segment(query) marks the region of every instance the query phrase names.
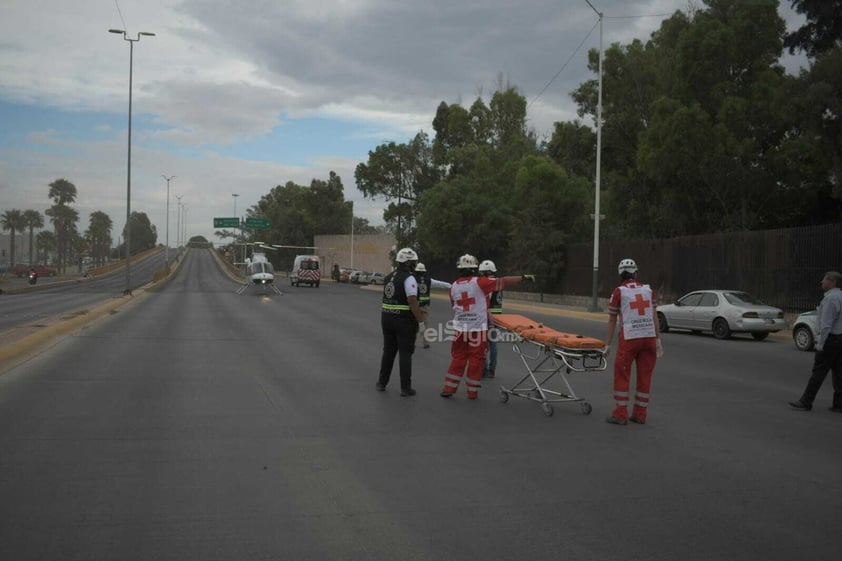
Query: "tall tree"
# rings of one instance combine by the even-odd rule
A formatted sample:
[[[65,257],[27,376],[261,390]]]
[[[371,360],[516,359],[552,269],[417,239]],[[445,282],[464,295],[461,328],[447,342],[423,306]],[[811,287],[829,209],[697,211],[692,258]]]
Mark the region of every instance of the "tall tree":
[[[822,53],[836,49],[842,48],[842,0],[789,0],[792,7],[799,13],[806,17],[806,23],[798,29],[787,34],[784,43],[791,54],[797,50],[801,50],[811,57],[816,57]]]
[[[37,262],[43,264],[48,264],[48,257],[51,251],[56,250],[56,244],[54,232],[47,231],[45,230],[38,233],[36,237],[36,252]]]
[[[33,254],[34,244],[34,228],[42,228],[44,225],[44,219],[40,212],[31,209],[23,212],[23,216],[25,224],[29,231],[29,263],[34,264],[37,259]]]
[[[413,246],[415,241],[415,219],[418,213],[418,201],[422,193],[431,187],[438,181],[439,171],[434,161],[432,147],[425,132],[419,132],[409,143],[400,145],[393,142],[381,145],[368,153],[368,162],[359,164],[355,171],[356,184],[361,192],[368,198],[385,198],[388,205],[383,217],[386,222],[395,226],[396,237],[399,246]]]
[[[68,180],[61,178],[50,183],[48,196],[54,203],[52,207],[46,211],[46,215],[50,217],[55,229],[58,257],[57,266],[60,272],[64,272],[65,262],[67,254],[71,229],[78,219],[78,213],[68,206],[76,200],[77,192],[76,186]]]
[[[788,126],[782,140],[774,153],[770,169],[787,198],[787,204],[781,206],[779,213],[786,221],[785,226],[828,223],[842,221],[842,49],[833,49],[819,56],[808,70],[803,70],[798,77],[789,79],[777,93],[777,111],[785,120]]]
[[[748,229],[778,225],[779,210],[785,199],[769,164],[787,128],[776,108],[776,92],[784,82],[784,70],[777,62],[781,56],[784,24],[777,12],[778,1],[705,0],[707,9],[695,12],[691,18],[679,12],[664,22],[648,43],[634,42],[627,47],[613,46],[606,52],[603,101],[603,170],[608,228],[613,235],[652,237],[692,234],[727,229]],[[583,112],[595,115],[596,81],[589,81],[573,94]],[[597,52],[590,53],[591,68],[596,72]]]
[[[538,277],[542,287],[548,288],[554,286],[565,267],[565,245],[579,238],[589,230],[588,212],[593,210],[590,182],[586,178],[568,175],[562,167],[545,157],[530,156],[522,159],[514,188],[514,215],[510,237],[511,261],[506,265],[513,269],[534,272]]]
[[[0,217],[0,225],[4,230],[10,230],[10,268],[16,264],[16,246],[15,242],[16,232],[21,231],[27,226],[22,212],[16,209],[11,209],[4,212]]]
[[[89,226],[86,235],[90,241],[90,247],[94,264],[100,266],[104,264],[110,251],[111,245],[113,223],[110,217],[105,213],[101,211],[94,211],[89,218]]]
[[[546,147],[546,152],[549,157],[564,168],[568,175],[575,175],[589,178],[593,178],[595,173],[595,159],[596,133],[589,127],[576,120],[572,122],[555,123],[553,134]]]
[[[127,239],[127,228],[131,228],[131,234],[128,239],[131,239],[131,247],[128,248],[128,256],[134,255],[138,253],[154,247],[157,242],[157,232],[156,227],[152,225],[146,213],[142,212],[132,211],[129,222],[122,231],[123,239]]]
[[[268,231],[246,232],[246,241],[258,240],[275,244],[299,246],[313,246],[314,235],[345,233],[351,233],[352,207],[350,203],[344,200],[344,189],[340,176],[331,171],[327,180],[313,179],[309,187],[296,184],[291,181],[282,186],[278,185],[260,199],[257,204],[247,210],[248,216],[266,218],[270,220],[271,226]],[[269,254],[269,258],[278,269],[292,265],[295,254],[302,251],[285,249]]]
[[[60,204],[55,204],[44,212],[49,217],[53,225],[55,232],[57,256],[57,267],[60,272],[65,272],[66,261],[67,261],[72,233],[75,231],[75,224],[78,220],[79,216],[78,212],[73,208],[69,206]]]

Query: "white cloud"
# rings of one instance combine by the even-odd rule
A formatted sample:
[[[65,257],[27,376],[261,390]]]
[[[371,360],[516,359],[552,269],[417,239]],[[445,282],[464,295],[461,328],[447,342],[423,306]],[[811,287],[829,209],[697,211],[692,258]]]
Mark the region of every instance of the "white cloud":
[[[358,161],[310,146],[312,156],[289,165],[280,151],[276,162],[222,156],[206,148],[260,141],[293,119],[316,118],[341,122],[350,141],[358,141],[360,158],[385,140],[406,141],[421,129],[432,134],[431,122],[440,101],[470,104],[479,94],[487,99],[500,79],[517,86],[528,101],[529,125],[540,135],[549,135],[554,121],[578,119],[568,93],[593,75],[586,67],[586,52],[599,46],[597,16],[584,0],[559,3],[553,0],[425,0],[286,0],[282,2],[213,0],[73,0],[5,0],[0,6],[0,101],[124,116],[127,102],[129,43],[107,29],[156,32],[133,45],[133,115],[152,116],[152,127],[137,128],[133,150],[133,209],[146,211],[155,224],[165,224],[165,183],[160,174],[177,175],[170,190],[185,198],[189,231],[212,236],[211,218],[233,212],[231,192],[239,192],[239,210],[253,204],[274,185],[290,180],[303,184],[336,170],[360,213],[379,223],[382,203],[363,200],[354,187],[353,171]],[[0,207],[46,208],[46,183],[63,176],[78,184],[80,213],[104,209],[121,229],[125,210],[126,131],[114,129],[98,120],[87,129],[112,135],[108,140],[87,141],[52,127],[39,126],[25,137],[40,153],[20,145],[0,152]],[[698,3],[693,0],[592,0],[606,14],[603,45],[648,39],[665,15]],[[782,2],[781,11],[791,30],[802,20]],[[797,58],[787,60],[790,71],[797,70]],[[203,160],[190,155],[204,148]],[[556,73],[559,77],[537,98]],[[295,139],[303,147],[308,138]]]

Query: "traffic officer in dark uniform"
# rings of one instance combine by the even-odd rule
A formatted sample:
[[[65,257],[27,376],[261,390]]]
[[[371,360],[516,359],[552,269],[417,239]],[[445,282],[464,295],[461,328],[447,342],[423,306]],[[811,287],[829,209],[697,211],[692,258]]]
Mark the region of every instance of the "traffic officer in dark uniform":
[[[418,284],[418,302],[423,314],[423,319],[420,323],[419,328],[419,334],[421,335],[423,348],[430,348],[429,342],[423,338],[423,332],[427,326],[427,319],[429,316],[429,308],[431,301],[431,295],[432,279],[427,273],[426,266],[422,263],[417,263],[413,272]]]
[[[483,378],[494,378],[497,362],[497,337],[499,333],[491,318],[489,318],[488,341],[488,349],[486,365],[483,374]],[[501,289],[491,293],[489,297],[488,310],[489,314],[502,314],[503,293]],[[496,276],[496,266],[494,262],[490,260],[485,260],[480,263],[478,270],[481,276],[486,276],[491,277]]]
[[[432,278],[428,273],[425,264],[418,262],[415,267],[414,274],[418,283],[418,288],[419,292],[418,297],[419,305],[423,313],[423,321],[419,326],[419,336],[422,340],[423,348],[428,349],[431,345],[425,336],[425,332],[429,327],[429,320],[432,288],[443,288],[449,290],[451,287],[451,283]]]
[[[418,257],[415,251],[410,248],[402,248],[396,255],[396,270],[385,277],[382,301],[381,324],[384,342],[379,376],[376,385],[377,391],[384,391],[390,379],[395,357],[399,355],[399,368],[401,384],[401,396],[413,396],[417,393],[412,387],[411,381],[412,359],[419,322],[423,321],[423,314],[418,301],[418,284],[413,274]]]

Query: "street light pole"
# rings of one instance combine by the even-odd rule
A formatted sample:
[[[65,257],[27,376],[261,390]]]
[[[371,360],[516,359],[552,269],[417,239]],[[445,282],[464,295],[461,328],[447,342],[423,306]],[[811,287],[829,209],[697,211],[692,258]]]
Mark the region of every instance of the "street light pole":
[[[177,246],[180,250],[181,245],[180,241],[181,223],[181,200],[183,196],[176,196],[178,203],[177,202],[178,207],[177,216],[177,230],[176,234],[177,238]]]
[[[234,199],[234,217],[238,218],[237,211],[237,197],[239,197],[239,194],[231,194]],[[242,236],[241,228],[239,228],[239,218],[238,220],[238,229],[240,229],[240,236],[241,238]],[[235,236],[235,244],[238,240]]]
[[[166,241],[165,258],[165,262],[167,270],[169,269],[169,262],[168,258],[169,248],[169,204],[170,182],[173,179],[178,176],[172,176],[168,177],[164,175],[161,176],[166,180],[167,184],[166,212]]]
[[[130,223],[131,209],[131,133],[132,111],[132,90],[133,68],[133,45],[140,40],[140,36],[154,36],[154,33],[146,32],[139,32],[135,39],[130,38],[125,30],[109,29],[109,33],[122,34],[124,40],[130,42],[130,59],[129,92],[128,127],[127,177],[127,194],[126,227],[125,245],[126,249],[125,255],[126,259],[126,287],[123,294],[131,294],[130,256],[131,225]]]
[[[182,228],[183,232],[182,235],[182,241],[186,248],[188,243],[186,239],[186,215],[187,209],[186,205],[182,204]]]
[[[601,149],[602,109],[603,63],[603,26],[604,14],[596,10],[589,0],[585,0],[592,9],[599,16],[600,34],[598,76],[597,132],[596,166],[595,175],[595,194],[594,227],[593,271],[592,288],[592,299],[590,311],[599,311],[598,298],[599,247],[600,225],[601,216],[600,215]]]

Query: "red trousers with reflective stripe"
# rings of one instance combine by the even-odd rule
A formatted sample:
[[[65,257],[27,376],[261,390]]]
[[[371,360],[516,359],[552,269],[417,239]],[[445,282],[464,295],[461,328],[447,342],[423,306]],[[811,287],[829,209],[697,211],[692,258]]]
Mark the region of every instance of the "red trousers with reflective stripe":
[[[451,345],[451,361],[442,391],[446,393],[455,393],[462,376],[467,373],[466,385],[469,398],[476,398],[478,390],[481,386],[481,380],[485,363],[485,358],[487,347],[487,332],[458,332]]]
[[[615,418],[628,419],[628,408],[632,363],[636,364],[636,390],[632,416],[642,420],[646,420],[651,384],[652,375],[656,362],[656,337],[624,340],[621,333],[615,359],[614,368],[614,396],[616,403],[616,408],[612,414]]]

